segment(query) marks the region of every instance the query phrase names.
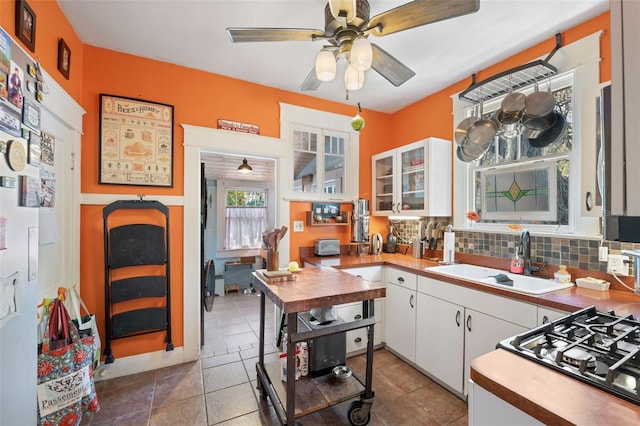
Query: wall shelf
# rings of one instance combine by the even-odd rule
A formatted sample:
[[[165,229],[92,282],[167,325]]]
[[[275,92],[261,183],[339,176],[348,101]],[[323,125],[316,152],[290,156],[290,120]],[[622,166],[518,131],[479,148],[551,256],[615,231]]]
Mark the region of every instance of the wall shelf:
[[[323,217],[320,221],[316,220],[313,216],[313,212],[307,210],[307,226],[346,226],[350,224],[349,217],[349,212],[341,211],[339,216],[329,217]]]

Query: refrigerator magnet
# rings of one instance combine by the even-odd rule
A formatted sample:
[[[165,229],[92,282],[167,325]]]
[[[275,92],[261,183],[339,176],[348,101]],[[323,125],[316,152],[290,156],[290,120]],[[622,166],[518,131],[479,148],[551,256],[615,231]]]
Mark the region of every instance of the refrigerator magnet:
[[[27,158],[25,149],[21,142],[16,140],[11,140],[13,141],[9,141],[9,145],[7,153],[7,161],[11,169],[15,171],[21,171],[25,168]]]

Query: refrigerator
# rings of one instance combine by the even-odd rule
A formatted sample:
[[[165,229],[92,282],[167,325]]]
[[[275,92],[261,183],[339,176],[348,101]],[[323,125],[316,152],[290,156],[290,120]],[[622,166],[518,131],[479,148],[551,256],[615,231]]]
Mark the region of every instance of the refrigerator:
[[[36,370],[37,360],[37,317],[36,313],[38,288],[39,189],[40,185],[39,167],[29,159],[29,144],[27,140],[0,130],[0,152],[4,151],[0,162],[0,234],[0,425],[35,425],[37,420],[36,390],[37,378]]]

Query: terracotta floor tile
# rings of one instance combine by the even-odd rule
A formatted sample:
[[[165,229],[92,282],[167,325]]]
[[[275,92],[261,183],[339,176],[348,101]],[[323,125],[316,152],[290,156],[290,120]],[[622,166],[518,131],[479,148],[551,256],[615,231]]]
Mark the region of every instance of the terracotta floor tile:
[[[249,381],[249,377],[242,362],[235,362],[233,363],[210,368],[203,371],[205,393],[211,392],[248,382]]]
[[[467,404],[459,398],[448,392],[434,382],[433,384],[418,389],[405,396],[406,399],[419,406],[428,413],[429,417],[441,424],[447,424],[463,416],[467,413]]]
[[[98,393],[99,402],[101,407],[100,411],[94,414],[92,424],[107,420],[111,420],[126,416],[131,413],[146,412],[147,418],[150,412],[153,399],[155,383],[141,385],[140,384],[117,390],[109,390]]]
[[[214,356],[205,358],[204,359],[201,357],[202,370],[209,368],[221,365],[227,364],[241,360],[241,356],[239,352],[234,352],[218,356]]]
[[[150,411],[141,411],[143,412],[138,412],[126,414],[120,417],[115,418],[107,420],[100,421],[98,417],[94,415],[94,417],[90,424],[93,426],[144,426],[148,425],[150,415]]]
[[[244,383],[239,385],[204,394],[205,395],[208,417],[208,424],[211,425],[245,415],[257,410],[257,403],[252,390],[250,383]]]
[[[173,375],[157,381],[153,399],[153,408],[158,407],[166,404],[176,402],[188,398],[204,394],[202,371],[196,371],[182,376],[178,375]]]
[[[207,416],[205,402],[203,393],[174,403],[164,405],[160,407],[152,409],[149,422],[149,426],[171,426],[178,425],[203,426],[207,426]]]

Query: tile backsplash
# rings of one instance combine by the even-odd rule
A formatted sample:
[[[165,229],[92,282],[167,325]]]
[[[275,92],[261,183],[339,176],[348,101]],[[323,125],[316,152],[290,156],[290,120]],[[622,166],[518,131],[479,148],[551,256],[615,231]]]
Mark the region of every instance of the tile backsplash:
[[[599,248],[602,243],[598,240],[563,237],[538,236],[531,235],[531,260],[535,263],[541,263],[545,262],[550,265],[558,265],[563,264],[571,268],[606,272],[607,263],[598,261]],[[479,232],[472,229],[465,230],[455,229],[456,239],[456,252],[461,253],[509,259],[513,257],[516,245],[520,243],[520,232],[506,233]],[[418,234],[421,222],[427,222],[442,223],[441,231],[445,230],[447,225],[451,222],[451,218],[445,217],[443,218],[422,218],[418,220],[396,220],[390,221],[402,244],[410,244]],[[603,241],[602,245],[608,247],[610,253],[617,253],[625,249],[640,249],[640,243],[622,243],[614,241]],[[442,249],[442,234],[440,232],[437,249]],[[633,274],[633,264],[630,263],[630,273]]]

